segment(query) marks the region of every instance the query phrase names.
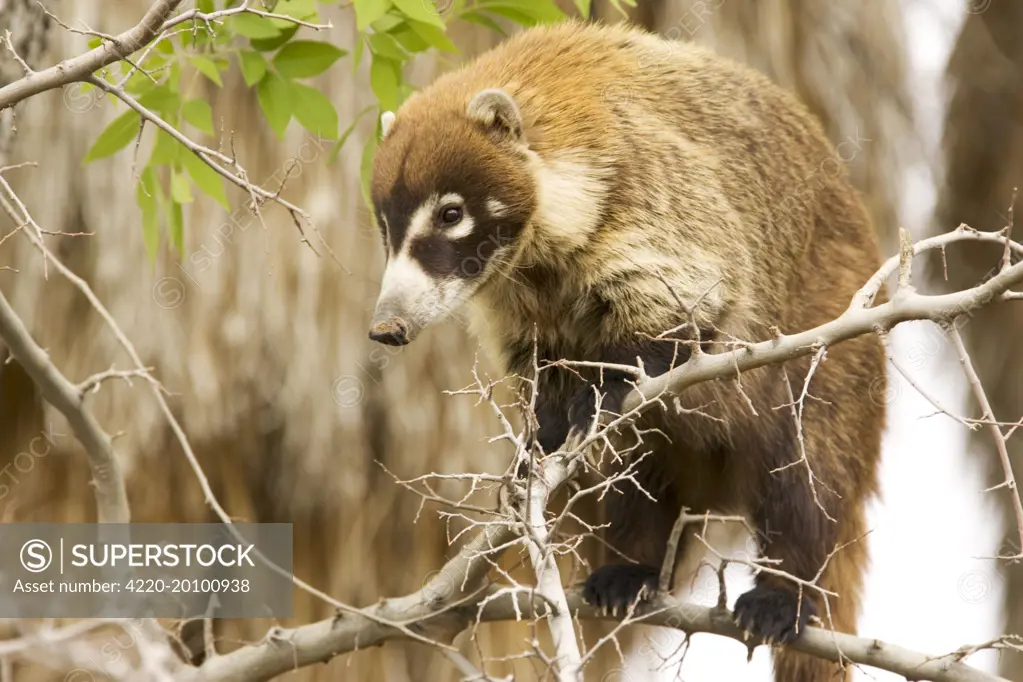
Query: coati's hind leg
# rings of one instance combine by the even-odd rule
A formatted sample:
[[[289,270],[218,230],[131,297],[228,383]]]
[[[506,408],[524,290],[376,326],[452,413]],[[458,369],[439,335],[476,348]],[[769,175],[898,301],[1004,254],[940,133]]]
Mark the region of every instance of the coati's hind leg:
[[[817,585],[839,595],[825,597],[809,586],[804,586],[800,597],[798,585],[788,579],[760,573],[754,588],[737,599],[734,611],[737,624],[756,638],[763,638],[774,643],[788,643],[795,640],[815,615],[825,628],[855,634],[861,602],[862,579],[868,557],[863,537],[865,527],[862,505],[836,505],[828,510],[838,523],[823,518],[820,510],[806,507],[815,504],[810,496],[792,496],[798,488],[794,480],[790,479],[777,487],[778,496],[768,495],[756,522],[758,532],[769,536],[760,538],[764,556],[781,562],[772,566],[804,580],[811,581],[821,572]],[[851,680],[851,667],[843,676],[837,664],[783,648],[774,651],[775,682],[841,682]],[[805,469],[775,474],[806,480]],[[841,548],[828,558],[835,546]],[[787,500],[778,499],[782,494],[788,496]]]
[[[675,497],[666,485],[667,480],[664,472],[660,471],[654,458],[649,456],[637,464],[635,479],[655,500],[651,499],[627,480],[616,484],[616,490],[609,493],[605,500],[606,520],[609,524],[604,534],[608,547],[605,551],[609,562],[591,573],[584,585],[583,596],[587,602],[601,608],[621,611],[628,608],[643,594],[651,595],[657,590],[659,578],[672,528],[679,512]]]
[[[771,567],[837,594],[826,597],[809,585],[800,586],[788,578],[760,572],[754,589],[738,597],[734,610],[737,623],[754,636],[778,643],[793,642],[816,615],[826,628],[854,634],[860,606],[862,582],[867,560],[864,517],[867,498],[873,493],[883,420],[873,412],[880,409],[864,398],[866,390],[859,392],[859,377],[849,372],[837,377],[841,356],[836,352],[832,367],[821,367],[812,379],[811,390],[818,398],[805,401],[802,421],[802,445],[796,433],[794,416],[785,408],[785,417],[763,427],[749,446],[750,457],[737,459],[746,470],[741,475],[755,487],[751,515],[757,530],[763,556],[775,561]],[[841,682],[843,678],[836,664],[782,649],[775,656],[776,682]]]

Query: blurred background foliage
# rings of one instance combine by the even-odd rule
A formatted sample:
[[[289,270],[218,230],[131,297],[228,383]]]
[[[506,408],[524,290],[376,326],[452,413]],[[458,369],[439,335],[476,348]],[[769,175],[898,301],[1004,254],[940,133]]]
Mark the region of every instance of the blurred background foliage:
[[[895,242],[903,171],[919,154],[908,90],[899,3],[881,0],[466,0],[277,0],[265,9],[331,28],[319,30],[252,15],[232,17],[211,33],[188,25],[144,54],[145,76],[123,61],[106,73],[194,140],[236,155],[254,182],[303,208],[340,262],[313,254],[279,205],[264,205],[265,228],[245,207],[248,199],[163,131],[139,134],[138,115],[108,96],[77,85],[35,97],[19,108],[17,135],[0,130],[0,164],[33,160],[40,166],[10,175],[16,190],[44,229],[94,235],[54,238],[50,245],[94,288],[163,383],[219,499],[236,520],[294,523],[296,574],[348,604],[361,605],[413,591],[450,555],[449,528],[382,469],[407,479],[428,472],[501,471],[510,453],[485,441],[499,426],[472,398],[442,395],[469,383],[476,345],[454,321],[430,330],[409,350],[376,347],[365,338],[384,258],[363,197],[364,178],[376,143],[380,110],[395,109],[412,90],[525,26],[581,15],[609,22],[631,20],[672,39],[699,42],[761,70],[800,97],[819,117],[834,143],[861,139],[863,151],[845,161],[869,206],[887,252]],[[934,228],[942,232],[965,220],[979,229],[998,229],[1022,160],[1019,8],[995,1],[993,9],[968,18],[949,68],[956,89],[948,120],[946,196]],[[86,521],[95,517],[85,458],[58,414],[44,404],[17,363],[0,364],[0,467],[12,477],[0,501],[3,520]],[[125,463],[135,522],[214,520],[168,426],[144,391],[116,382],[88,399]],[[43,277],[43,263],[27,245],[14,238],[0,252],[20,273],[0,272],[0,285],[41,345],[73,381],[127,360],[96,314],[63,280]],[[420,644],[393,643],[292,674],[294,680],[454,680],[455,666]],[[78,54],[96,42],[59,27],[30,0],[0,0],[0,26],[10,26],[18,51],[37,69]],[[1001,415],[1023,413],[1019,350],[982,315],[969,329]],[[137,23],[151,1],[121,0],[115,13],[102,4],[49,0],[45,5],[66,24],[113,34]],[[480,629],[479,649],[494,657],[521,651],[528,627],[495,623]],[[261,638],[270,622],[216,621],[217,634],[225,648]],[[1017,571],[1007,595],[1012,631],[1023,632],[1023,573]],[[294,624],[332,615],[329,606],[296,591]],[[53,447],[24,471],[12,469],[14,458],[44,433]],[[508,662],[488,670],[532,680],[530,664]],[[40,667],[19,668],[17,680],[62,679]],[[0,60],[0,85],[20,76],[16,63]],[[990,266],[982,255],[964,257],[975,273]],[[613,653],[594,663],[591,674],[618,664]],[[222,0],[197,0],[202,12],[225,8]],[[456,641],[475,659],[476,646],[464,636]]]

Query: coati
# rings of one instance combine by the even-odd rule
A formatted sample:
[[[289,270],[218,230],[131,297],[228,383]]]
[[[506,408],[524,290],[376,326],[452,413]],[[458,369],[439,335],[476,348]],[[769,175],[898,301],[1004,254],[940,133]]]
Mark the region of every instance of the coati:
[[[636,365],[655,376],[687,360],[695,345],[712,353],[812,327],[839,316],[881,262],[868,216],[819,126],[802,105],[763,76],[696,46],[664,40],[630,27],[568,22],[525,31],[411,96],[395,114],[385,113],[372,172],[371,201],[388,258],[369,337],[385,344],[407,345],[424,327],[467,303],[473,330],[508,373],[531,376],[535,342],[540,361],[579,360]],[[650,497],[626,482],[606,497],[610,562],[587,577],[584,598],[602,607],[622,607],[655,586],[671,528],[681,508],[748,515],[771,567],[819,585],[841,596],[829,599],[830,619],[818,593],[763,571],[735,604],[735,619],[747,632],[774,642],[792,642],[814,613],[840,631],[855,633],[866,561],[864,505],[875,492],[884,410],[884,357],[878,339],[864,337],[829,348],[806,383],[811,364],[807,357],[692,388],[664,409],[650,409],[637,424],[654,428],[644,439],[636,478]],[[600,411],[616,413],[631,388],[627,373],[557,367],[541,371],[536,413],[538,446],[551,453],[573,432],[590,429],[600,395]],[[777,681],[821,682],[838,680],[836,665],[782,649],[774,658]],[[691,554],[699,543],[690,531],[683,538],[679,555]]]

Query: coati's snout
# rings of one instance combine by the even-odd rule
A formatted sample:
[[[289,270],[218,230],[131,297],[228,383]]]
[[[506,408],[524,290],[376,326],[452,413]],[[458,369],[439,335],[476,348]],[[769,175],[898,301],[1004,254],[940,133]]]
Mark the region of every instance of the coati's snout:
[[[370,330],[369,335],[371,340],[387,345],[398,346],[407,345],[411,340],[408,334],[408,325],[404,320],[398,317],[391,317],[374,323]]]

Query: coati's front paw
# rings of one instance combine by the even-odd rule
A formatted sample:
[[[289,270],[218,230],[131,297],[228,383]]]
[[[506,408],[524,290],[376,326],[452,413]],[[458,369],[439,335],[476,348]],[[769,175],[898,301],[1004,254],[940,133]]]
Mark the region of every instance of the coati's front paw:
[[[755,638],[761,638],[770,643],[786,644],[796,640],[805,629],[811,616],[816,615],[816,609],[811,600],[804,596],[801,600],[795,591],[783,588],[760,585],[740,596],[736,602],[734,612],[735,622]]]
[[[579,434],[587,434],[597,412],[597,395],[592,386],[588,385],[577,391],[570,400],[567,409],[567,423],[569,432],[574,431]]]
[[[659,579],[659,569],[644,565],[626,564],[607,564],[594,571],[586,580],[583,590],[583,597],[586,602],[603,610],[615,613],[620,609],[625,611],[638,601],[648,599],[657,592]]]

